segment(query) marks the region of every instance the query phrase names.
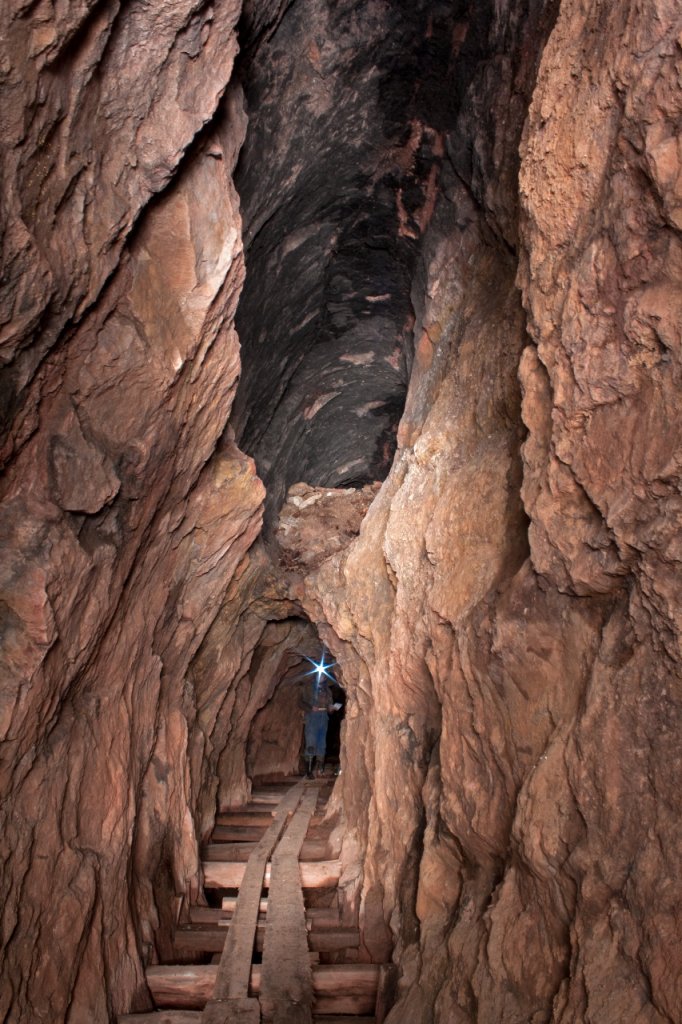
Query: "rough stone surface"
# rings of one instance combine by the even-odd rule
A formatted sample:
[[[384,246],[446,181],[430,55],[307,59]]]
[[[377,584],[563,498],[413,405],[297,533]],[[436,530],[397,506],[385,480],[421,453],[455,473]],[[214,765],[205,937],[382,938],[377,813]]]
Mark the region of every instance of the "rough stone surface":
[[[275,534],[277,543],[278,565],[281,571],[293,570],[297,573],[308,573],[318,568],[330,556],[347,548],[351,540],[358,535],[362,521],[379,488],[380,484],[368,485],[360,489],[350,488],[337,489],[317,488],[299,483],[289,488],[286,502],[280,511]]]
[[[348,691],[343,772],[332,802],[343,832],[343,921],[361,920],[360,958],[399,965],[398,999],[387,1024],[681,1024],[680,459],[682,15],[675,0],[384,3],[248,0],[240,32],[246,50],[238,67],[253,125],[238,173],[245,209],[249,280],[240,314],[246,357],[235,417],[230,421],[240,367],[234,313],[244,277],[240,217],[232,176],[245,130],[243,91],[231,78],[240,5],[230,1],[15,3],[0,10],[0,123],[3,132],[0,373],[0,755],[1,1019],[14,1024],[110,1024],[116,1013],[150,1007],[142,966],[171,956],[170,931],[178,897],[199,897],[198,843],[208,838],[217,808],[248,799],[252,774],[294,766],[301,721],[293,697],[303,655],[329,645]],[[242,438],[266,475],[272,513],[284,503],[278,527],[258,542],[265,490],[234,438]]]
[[[360,486],[386,476],[395,450],[395,430],[403,407],[411,357],[413,313],[409,292],[420,238],[432,212],[443,153],[441,125],[458,98],[452,82],[458,59],[467,61],[478,46],[476,34],[452,33],[459,3],[411,3],[300,0],[283,4],[247,3],[245,51],[239,65],[251,126],[238,169],[237,186],[242,197],[248,276],[238,314],[244,369],[234,410],[238,441],[255,460],[268,489],[268,509],[278,510],[288,486],[302,480],[317,486]]]
[[[393,954],[401,968],[399,999],[389,1022],[678,1022],[680,1018],[680,698],[678,558],[680,357],[679,222],[680,13],[673,3],[583,4],[565,0],[542,60],[522,141],[520,231],[503,175],[493,176],[484,124],[464,112],[447,143],[447,152],[471,151],[484,157],[445,192],[425,244],[424,303],[417,316],[415,362],[394,466],[349,550],[330,559],[305,579],[306,607],[341,664],[350,695],[346,736],[347,771],[337,803],[346,815],[344,890],[359,911],[366,949],[377,960]],[[497,109],[508,82],[484,64],[477,75],[476,105]],[[523,120],[510,116],[496,152],[513,153]],[[514,281],[516,239],[520,245],[520,286],[532,343],[528,345]],[[535,79],[521,61],[514,92],[527,99]],[[520,466],[517,366],[523,388],[524,441]],[[526,53],[532,38],[524,27],[517,42]]]
[[[189,751],[195,742],[194,694],[186,681],[187,668],[260,528],[263,491],[252,464],[223,434],[240,369],[233,315],[243,278],[240,220],[231,174],[244,129],[239,92],[226,94],[210,129],[197,138],[225,92],[235,53],[238,4],[179,3],[158,6],[139,4],[2,5],[2,42],[3,213],[2,394],[4,474],[1,486],[0,663],[2,957],[0,971],[0,1018],[14,1024],[109,1021],[112,1013],[149,1005],[141,964],[162,950],[176,894],[197,888],[199,872]]]

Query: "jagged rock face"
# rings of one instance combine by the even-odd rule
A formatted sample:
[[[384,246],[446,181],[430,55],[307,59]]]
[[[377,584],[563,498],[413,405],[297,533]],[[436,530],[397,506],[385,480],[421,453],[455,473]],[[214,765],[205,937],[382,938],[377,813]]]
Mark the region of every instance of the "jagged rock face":
[[[521,147],[521,228],[513,229],[514,205],[501,196],[492,156],[514,152],[524,119],[517,103],[495,143],[465,108],[447,148],[484,154],[477,172],[453,183],[435,214],[424,250],[426,284],[414,366],[395,464],[348,552],[334,557],[305,579],[306,605],[341,664],[351,691],[346,737],[351,774],[344,776],[343,804],[348,818],[346,892],[359,906],[367,949],[379,959],[392,949],[403,973],[391,1022],[548,1021],[666,1022],[679,1019],[680,797],[675,775],[680,763],[679,606],[676,541],[679,536],[680,179],[677,135],[681,18],[675,4],[584,5],[564,0],[537,75],[521,58],[513,93],[532,100]],[[475,106],[501,107],[510,78],[493,74],[494,60],[474,74]],[[521,54],[541,51],[543,25],[505,25]],[[528,343],[508,243],[520,238],[520,283],[532,344]],[[522,482],[516,368],[523,386]]]
[[[112,1012],[148,1005],[141,960],[159,949],[174,895],[199,884],[194,813],[198,797],[189,752],[214,740],[211,724],[198,717],[186,671],[233,580],[246,572],[246,553],[260,530],[263,490],[252,463],[223,435],[240,367],[233,319],[244,273],[238,200],[230,177],[245,126],[238,91],[224,97],[236,49],[237,3],[166,5],[3,5],[2,124],[9,147],[4,165],[3,320],[3,460],[0,576],[2,793],[1,849],[3,906],[0,1017],[11,1022],[108,1021]],[[232,681],[224,675],[212,681],[218,690]],[[215,113],[211,129],[192,142]]]
[[[0,1016],[15,1024],[102,1022],[149,1005],[142,962],[166,955],[174,900],[199,889],[198,841],[208,836],[216,808],[247,797],[250,772],[293,766],[291,675],[320,636],[337,656],[348,693],[345,768],[334,802],[345,823],[345,913],[360,912],[365,957],[398,962],[401,981],[392,1024],[541,1021],[658,1024],[679,1020],[679,654],[680,162],[678,141],[681,20],[674,1],[483,3],[248,3],[241,31],[245,49],[239,72],[252,122],[238,174],[244,209],[249,276],[240,312],[245,368],[235,417],[229,422],[240,364],[233,319],[245,272],[233,171],[245,129],[242,90],[231,84],[238,3],[3,5],[2,118],[9,145],[3,169],[2,438],[0,609],[1,834],[3,911]],[[235,429],[267,478],[273,512],[294,482],[268,554],[258,540],[265,494],[253,464],[234,444]]]

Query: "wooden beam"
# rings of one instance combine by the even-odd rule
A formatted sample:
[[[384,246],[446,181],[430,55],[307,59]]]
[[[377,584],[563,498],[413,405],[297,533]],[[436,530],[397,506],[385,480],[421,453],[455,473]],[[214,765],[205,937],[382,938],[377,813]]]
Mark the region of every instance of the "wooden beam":
[[[314,1013],[325,1016],[321,1018],[327,1021],[327,1015],[332,1014],[344,1015],[347,1019],[351,1016],[354,1024],[357,1015],[372,1015],[375,999],[374,994],[357,995],[317,998],[314,1004]]]
[[[201,1024],[203,1014],[199,1011],[181,1010],[164,1010],[141,1013],[118,1015],[117,1020],[118,1024]]]
[[[222,910],[229,914],[233,913],[237,904],[237,897],[233,896],[229,897],[223,897],[222,902]],[[265,898],[261,898],[258,905],[258,914],[264,914],[267,912],[268,900]]]
[[[204,884],[206,888],[240,889],[245,873],[245,864],[240,862],[219,862],[203,861],[202,865],[204,873]],[[300,862],[299,867],[302,887],[312,889],[333,887],[338,883],[341,872],[341,864],[337,859],[328,861],[318,861]],[[270,885],[270,865],[268,864],[265,871],[263,887],[268,889]]]
[[[256,810],[252,811],[247,811],[244,810],[221,813],[216,816],[216,825],[233,827],[258,827],[267,828],[272,824],[274,812],[265,812]]]
[[[236,862],[246,862],[256,847],[257,843],[253,842],[218,842],[206,844],[202,851],[202,860],[209,862],[219,862],[223,861]]]
[[[256,842],[212,842],[203,847],[202,860],[216,862],[224,861],[229,862],[246,862],[256,846]],[[324,840],[308,840],[303,842],[300,853],[301,861],[329,860],[329,844]]]
[[[257,998],[243,998],[241,999],[217,1000],[210,1000],[205,1006],[201,1020],[203,1024],[260,1024],[260,1008]]]
[[[303,894],[301,886],[301,869],[298,858],[313,813],[317,804],[317,790],[309,787],[272,856],[269,903],[263,951],[262,978],[260,1001],[263,1021],[275,1024],[312,1024],[313,988]]]
[[[315,998],[314,1013],[345,1013],[372,1014],[376,998],[379,972],[379,965],[367,964],[345,964],[341,965],[321,965],[313,967],[313,991]],[[201,1009],[212,996],[219,970],[218,965],[172,965],[147,968],[147,983],[157,1006],[161,1008]],[[256,996],[261,992],[261,965],[252,965],[250,973],[249,995]],[[362,1006],[371,1002],[371,1008],[362,1010]],[[344,1009],[352,1005],[355,1009]]]
[[[306,915],[311,927],[333,927],[340,924],[338,907],[322,908],[307,908]],[[237,898],[232,896],[222,898],[222,912],[226,917],[219,919],[219,924],[229,925],[229,915],[233,912],[237,902]],[[267,914],[268,898],[261,898],[259,905],[259,914]],[[193,908],[189,908],[191,914]]]
[[[314,1016],[314,1024],[376,1024],[375,1016],[353,1016],[351,1021],[347,1015],[334,1015],[325,1017]]]
[[[246,865],[238,864],[240,871],[240,892],[219,965],[213,996],[216,1000],[247,999],[251,970],[251,963],[261,894],[264,883],[266,864],[288,820],[289,815],[295,812],[304,791],[303,783],[299,783],[288,791],[279,805],[269,827]],[[225,867],[221,864],[212,867]]]
[[[256,827],[216,825],[213,830],[212,837],[213,841],[232,842],[253,842],[255,845],[261,838],[264,831],[262,827]]]
[[[173,942],[174,949],[182,955],[205,952],[206,953],[222,952],[228,933],[228,927],[182,927],[175,930]],[[333,952],[359,947],[360,933],[356,928],[338,926],[333,928],[308,928],[306,932],[307,940],[306,949],[315,952]],[[255,947],[258,952],[263,952],[265,938],[268,928],[264,919],[259,919],[256,930]]]
[[[195,925],[208,925],[210,924],[218,926],[222,920],[227,921],[226,912],[221,908],[216,908],[196,905],[188,908],[189,922]]]
[[[147,983],[157,1008],[174,1007],[185,1009],[202,1009],[213,994],[219,965],[173,965],[149,967],[146,972]]]
[[[376,1024],[383,1024],[396,1000],[398,979],[398,967],[394,964],[380,964],[375,1011]]]
[[[350,927],[339,927],[335,928],[313,929],[309,931],[308,940],[310,950],[314,952],[333,952],[358,948],[360,943],[360,933],[358,929]]]

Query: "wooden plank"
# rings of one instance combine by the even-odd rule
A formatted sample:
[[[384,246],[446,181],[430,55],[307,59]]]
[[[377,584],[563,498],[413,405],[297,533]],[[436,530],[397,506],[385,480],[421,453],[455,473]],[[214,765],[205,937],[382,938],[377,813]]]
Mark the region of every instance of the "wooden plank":
[[[241,870],[240,891],[226,943],[223,950],[215,985],[214,998],[218,1000],[247,999],[251,970],[251,963],[261,894],[264,883],[266,864],[291,813],[295,811],[304,791],[303,783],[298,783],[284,796],[269,827],[246,865],[237,864]],[[225,865],[212,865],[221,868]]]
[[[331,859],[329,853],[329,843],[325,840],[311,840],[305,840],[302,845],[299,858],[303,861],[322,861]]]
[[[339,927],[337,928],[313,929],[308,934],[309,949],[314,952],[334,952],[358,948],[360,944],[360,933],[358,929],[349,927]]]
[[[314,1018],[314,1024],[376,1024],[374,1016],[354,1016],[350,1019],[348,1015],[316,1016]]]
[[[308,789],[272,857],[269,901],[263,956],[260,1002],[263,1020],[275,1024],[312,1024],[313,987],[311,966],[309,960],[305,908],[301,883],[301,869],[298,858],[313,813],[317,804],[317,789]]]
[[[311,927],[332,927],[339,924],[339,911],[337,907],[323,908],[307,908],[306,915]],[[222,913],[224,917],[220,919],[219,924],[229,925],[229,916],[234,910],[237,900],[235,896],[230,896],[222,898]],[[261,898],[259,905],[259,914],[267,914],[268,898]],[[192,914],[193,907],[190,911]]]
[[[201,1024],[203,1014],[199,1011],[181,1010],[164,1010],[141,1013],[118,1015],[117,1020],[118,1024]]]
[[[232,842],[252,842],[257,845],[263,834],[263,827],[256,828],[243,826],[229,826],[215,825],[212,835],[213,841]]]
[[[212,842],[203,847],[202,860],[215,862],[226,861],[246,862],[256,846],[256,842]],[[324,840],[309,840],[303,842],[300,854],[302,861],[329,860],[329,843]]]
[[[260,1008],[257,998],[243,998],[242,999],[212,1000],[207,1003],[201,1019],[202,1024],[260,1024]]]
[[[342,995],[360,995],[371,994],[376,996],[379,973],[379,965],[375,964],[359,964],[325,965],[320,965],[313,970],[313,985],[314,993],[318,996],[329,996],[338,993]]]
[[[313,1007],[315,1015],[320,1015],[319,1019],[327,1021],[329,1014],[343,1015],[349,1024],[355,1024],[357,1015],[371,1015],[375,997],[372,993],[368,995],[358,995],[331,997],[324,997],[316,999]]]
[[[228,933],[228,927],[215,927],[211,928],[191,927],[181,927],[174,932],[173,947],[181,955],[205,952],[205,953],[222,952]],[[334,952],[358,947],[360,940],[359,930],[353,928],[340,926],[335,928],[321,928],[306,930],[307,938],[306,949],[316,952]],[[259,953],[263,951],[266,932],[266,922],[260,918],[256,929],[255,948]]]
[[[202,1009],[213,993],[219,965],[173,965],[149,967],[146,972],[146,980],[156,1006],[161,1008],[170,1007],[186,1009]]]
[[[340,926],[339,907],[321,907],[319,908],[306,908],[306,917],[310,924],[311,928]]]
[[[379,965],[379,972],[375,1010],[376,1024],[383,1024],[396,1000],[398,979],[398,967],[392,963]]]
[[[353,1016],[351,1020],[347,1015],[334,1015],[325,1017],[314,1016],[314,1024],[376,1024],[374,1016],[361,1016],[363,1017]]]
[[[379,971],[379,966],[371,964],[345,964],[341,965],[321,965],[313,967],[313,992],[315,997],[314,1012],[336,1014],[348,1013],[371,1014],[372,1010],[362,1009],[370,1000],[372,1007],[376,999]],[[174,965],[147,968],[147,983],[158,1008],[202,1009],[211,997],[215,988],[219,965]],[[260,993],[261,981],[261,965],[252,965],[250,973],[249,996],[256,996]],[[345,1009],[351,1005],[356,1009]]]
[[[216,816],[215,824],[221,826],[227,826],[231,828],[238,827],[257,827],[268,828],[273,822],[273,812],[253,811],[243,811],[235,811],[221,813]]]
[[[246,862],[256,847],[257,843],[253,842],[219,842],[207,844],[202,851],[202,860],[214,862],[226,861],[237,862]]]
[[[222,902],[222,911],[229,914],[233,914],[237,904],[237,897],[231,896],[229,897],[223,897]],[[267,912],[268,900],[265,898],[261,898],[258,907],[258,912],[264,914]]]
[[[246,868],[245,863],[235,862],[219,862],[203,861],[202,865],[204,873],[204,884],[206,888],[214,888],[237,889],[241,887]],[[300,862],[299,867],[302,887],[312,889],[333,887],[338,883],[341,872],[341,865],[338,859],[328,861],[320,861]],[[271,867],[268,863],[265,872],[263,882],[263,888],[269,888]]]
[[[184,956],[191,953],[207,953],[222,952],[228,933],[228,929],[216,928],[211,929],[205,928],[182,928],[175,931],[173,939],[173,947],[177,955]]]
[[[188,908],[189,922],[196,925],[203,924],[212,924],[217,926],[223,919],[227,922],[227,916],[225,911],[221,908],[216,908],[201,906],[192,906]]]

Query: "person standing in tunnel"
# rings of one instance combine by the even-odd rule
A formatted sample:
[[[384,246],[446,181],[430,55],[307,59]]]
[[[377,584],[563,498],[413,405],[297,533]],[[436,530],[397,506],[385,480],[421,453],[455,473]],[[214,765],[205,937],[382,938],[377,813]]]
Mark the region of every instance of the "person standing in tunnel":
[[[314,670],[304,688],[301,703],[305,713],[304,720],[305,757],[307,768],[307,778],[313,778],[316,769],[319,776],[324,773],[324,765],[329,714],[340,706],[335,703],[330,684],[333,678],[329,671],[332,665],[326,663],[324,651],[320,663],[310,660]]]

